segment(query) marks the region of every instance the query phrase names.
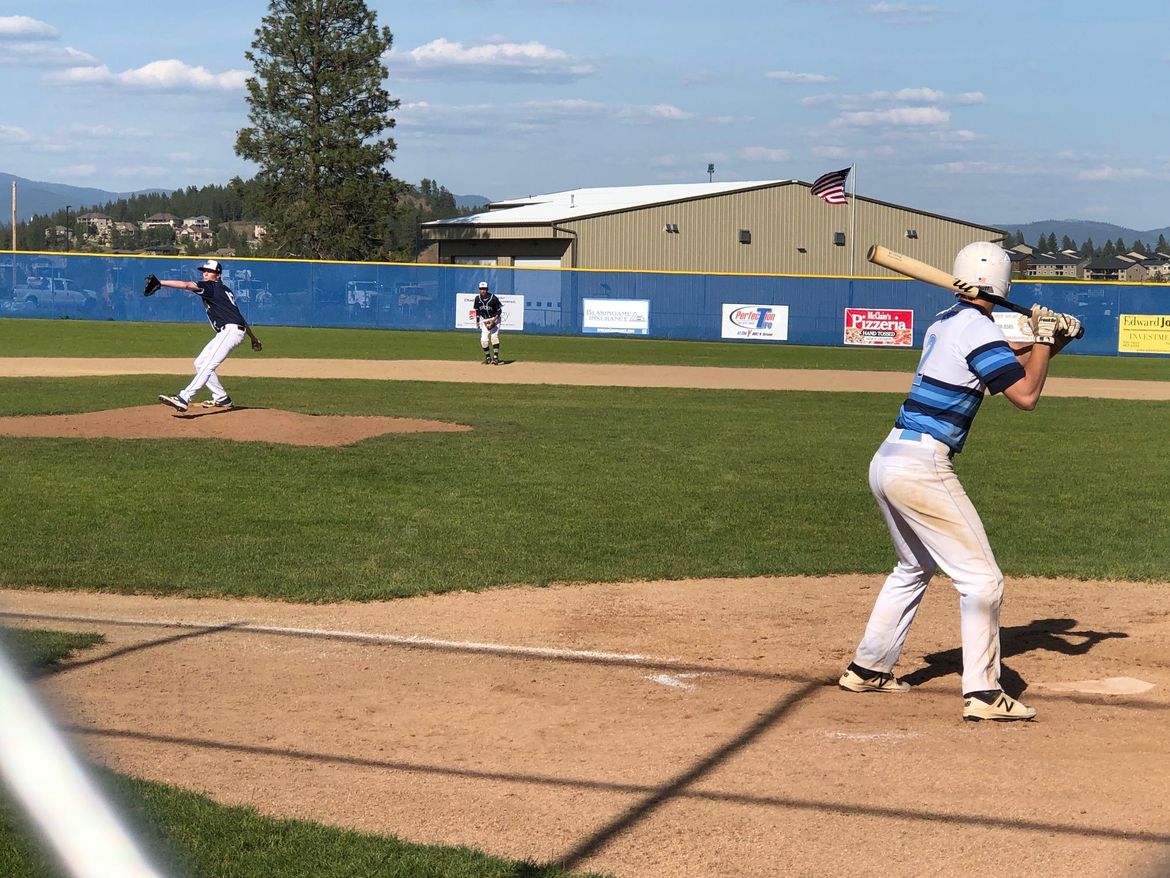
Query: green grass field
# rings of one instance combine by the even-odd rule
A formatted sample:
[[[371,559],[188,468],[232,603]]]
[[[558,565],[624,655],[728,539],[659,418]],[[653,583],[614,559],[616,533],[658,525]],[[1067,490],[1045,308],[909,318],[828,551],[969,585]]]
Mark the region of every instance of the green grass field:
[[[885,573],[894,557],[865,480],[869,458],[891,424],[901,396],[880,394],[629,389],[236,378],[231,389],[240,403],[303,412],[436,418],[472,425],[472,433],[387,436],[340,448],[303,448],[261,443],[0,438],[0,585],[199,595],[257,595],[293,601],[383,598],[520,583],[785,574]],[[1170,498],[1164,489],[1170,404],[1049,398],[1028,415],[995,398],[986,403],[958,465],[1007,574],[1170,581]],[[470,850],[424,848],[293,821],[274,821],[157,784],[102,774],[158,849],[177,853],[183,875],[259,877],[279,875],[552,878],[559,870],[491,859]],[[911,371],[918,353],[633,340],[517,336],[505,338],[506,356],[527,360]],[[206,326],[0,320],[0,356],[193,356],[207,337]],[[460,359],[477,356],[476,339],[466,334],[260,328],[267,356]],[[173,375],[108,378],[0,380],[0,415],[95,411],[149,403],[174,385]],[[1054,375],[1167,380],[1170,363],[1156,359],[1060,357]],[[0,806],[0,875],[22,878],[55,874],[5,807]]]
[[[891,548],[865,483],[868,460],[892,422],[900,397],[880,394],[674,390],[443,384],[399,382],[236,379],[236,401],[302,412],[436,418],[472,425],[473,433],[385,436],[342,448],[302,448],[254,443],[0,438],[7,478],[0,484],[0,510],[19,526],[6,529],[0,554],[0,584],[188,594],[257,595],[297,601],[379,598],[518,583],[784,574],[881,573],[892,563]],[[1053,398],[1026,415],[999,398],[987,401],[958,468],[983,517],[1007,574],[1170,580],[1167,553],[1170,500],[1162,489],[1169,404]],[[112,409],[152,401],[174,378],[0,379],[0,415]],[[39,353],[111,354],[126,327],[63,321],[34,323],[40,332],[59,326],[67,341],[41,337]],[[435,356],[431,348],[468,340],[455,334],[358,332],[361,347],[370,336],[392,338],[397,356]],[[603,339],[525,339],[579,347],[593,359],[641,347]],[[660,342],[681,362],[753,347]],[[191,332],[187,352],[207,333],[187,327],[164,327],[175,334],[141,353],[170,356]],[[793,367],[816,365],[826,353],[818,349],[788,349]],[[319,352],[342,353],[346,332],[323,331]],[[0,337],[20,335],[14,321],[0,322]],[[485,540],[503,547],[485,561]]]

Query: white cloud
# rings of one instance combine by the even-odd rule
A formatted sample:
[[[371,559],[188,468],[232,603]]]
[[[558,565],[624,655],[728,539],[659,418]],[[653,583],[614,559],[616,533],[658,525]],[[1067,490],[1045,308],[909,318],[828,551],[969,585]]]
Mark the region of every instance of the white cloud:
[[[772,71],[765,74],[766,78],[787,82],[808,83],[825,83],[834,82],[836,78],[828,75],[813,73],[806,73],[787,71]]]
[[[749,161],[772,162],[784,162],[790,160],[790,154],[788,150],[758,146],[750,146],[744,148],[741,152],[741,157]]]
[[[933,107],[906,107],[877,111],[864,111],[843,113],[829,123],[831,127],[870,127],[879,126],[902,127],[929,127],[946,125],[950,118],[949,112]]]
[[[89,177],[95,174],[97,169],[95,165],[86,163],[59,167],[54,170],[57,175],[72,178],[76,178]]]
[[[118,177],[160,177],[169,172],[167,168],[156,166],[133,166],[131,167],[117,167],[113,169],[113,174]]]
[[[72,125],[68,130],[72,133],[88,138],[97,139],[138,138],[149,136],[151,131],[138,128],[116,128],[106,125]]]
[[[1088,181],[1108,181],[1143,178],[1151,176],[1148,170],[1139,168],[1116,168],[1106,165],[1093,168],[1082,169],[1077,174],[1077,179]]]
[[[402,54],[392,52],[384,58],[391,75],[418,78],[434,77],[476,79],[509,78],[556,80],[574,79],[592,75],[594,67],[579,61],[564,51],[536,42],[521,43],[497,41],[471,46],[439,38]]]
[[[658,104],[654,105],[624,108],[618,115],[626,118],[645,119],[649,121],[660,120],[686,120],[694,117],[693,113],[687,112],[669,104]]]
[[[844,94],[825,94],[812,96],[802,99],[802,105],[812,107],[826,105],[845,110],[872,110],[876,106],[921,105],[925,104],[936,105],[967,106],[985,103],[985,96],[980,92],[969,92],[956,95],[950,95],[943,91],[926,87],[917,87],[890,91],[881,90],[858,95]]]
[[[48,66],[65,66],[96,63],[95,57],[70,47],[55,45],[58,35],[57,29],[46,23],[26,16],[0,16],[0,65],[41,67]]]
[[[851,150],[837,146],[818,146],[812,148],[811,152],[815,156],[823,158],[848,158],[853,154]]]
[[[24,40],[49,39],[56,39],[59,33],[56,28],[42,21],[25,16],[18,15],[14,16],[0,16],[0,39],[6,40],[14,37]]]
[[[26,143],[31,141],[31,137],[27,131],[21,127],[4,125],[0,124],[0,143]]]
[[[593,134],[606,123],[644,126],[670,124],[691,119],[696,115],[669,104],[643,105],[618,105],[580,99],[566,99],[551,101],[534,101],[508,105],[485,104],[467,105],[442,105],[419,101],[401,105],[396,115],[399,138],[462,135],[521,136],[555,131],[561,132],[588,127]]]
[[[115,73],[104,65],[71,68],[51,76],[52,81],[65,86],[98,86],[147,91],[174,92],[226,91],[243,91],[249,72],[242,70],[231,70],[221,73],[213,73],[200,66],[192,66],[174,59],[151,62],[141,67]]]
[[[936,19],[940,7],[926,4],[915,4],[899,2],[876,2],[869,7],[868,12],[881,20],[894,24],[919,24],[928,23]]]
[[[0,43],[0,65],[42,67],[63,67],[96,63],[97,59],[88,54],[69,47],[56,46],[44,43],[20,43],[8,44]]]

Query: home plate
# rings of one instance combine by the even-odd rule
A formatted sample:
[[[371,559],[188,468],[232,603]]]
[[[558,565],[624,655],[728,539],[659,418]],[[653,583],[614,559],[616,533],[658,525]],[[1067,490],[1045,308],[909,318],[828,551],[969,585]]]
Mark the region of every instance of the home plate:
[[[1059,691],[1098,694],[1117,695],[1131,695],[1144,693],[1154,688],[1155,684],[1129,677],[1113,677],[1097,680],[1088,680],[1063,683],[1047,683],[1039,684],[1042,688]]]

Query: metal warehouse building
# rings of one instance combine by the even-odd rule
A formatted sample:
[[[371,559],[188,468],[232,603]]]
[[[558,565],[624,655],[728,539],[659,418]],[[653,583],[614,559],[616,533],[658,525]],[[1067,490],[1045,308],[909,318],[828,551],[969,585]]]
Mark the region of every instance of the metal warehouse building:
[[[1002,240],[1005,231],[859,196],[846,205],[831,205],[809,194],[810,184],[797,180],[784,180],[594,188],[580,189],[492,203],[483,213],[422,224],[422,235],[432,243],[422,261],[455,264],[662,271],[858,276],[891,274],[864,260],[869,244],[877,243],[948,270],[958,249],[976,240]]]

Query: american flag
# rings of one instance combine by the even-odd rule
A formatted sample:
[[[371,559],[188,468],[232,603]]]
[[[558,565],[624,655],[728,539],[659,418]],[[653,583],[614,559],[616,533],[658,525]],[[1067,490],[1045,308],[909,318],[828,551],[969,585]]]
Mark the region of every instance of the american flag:
[[[827,173],[818,178],[810,187],[810,192],[813,196],[822,198],[827,204],[847,204],[844,185],[851,168],[839,170]]]

